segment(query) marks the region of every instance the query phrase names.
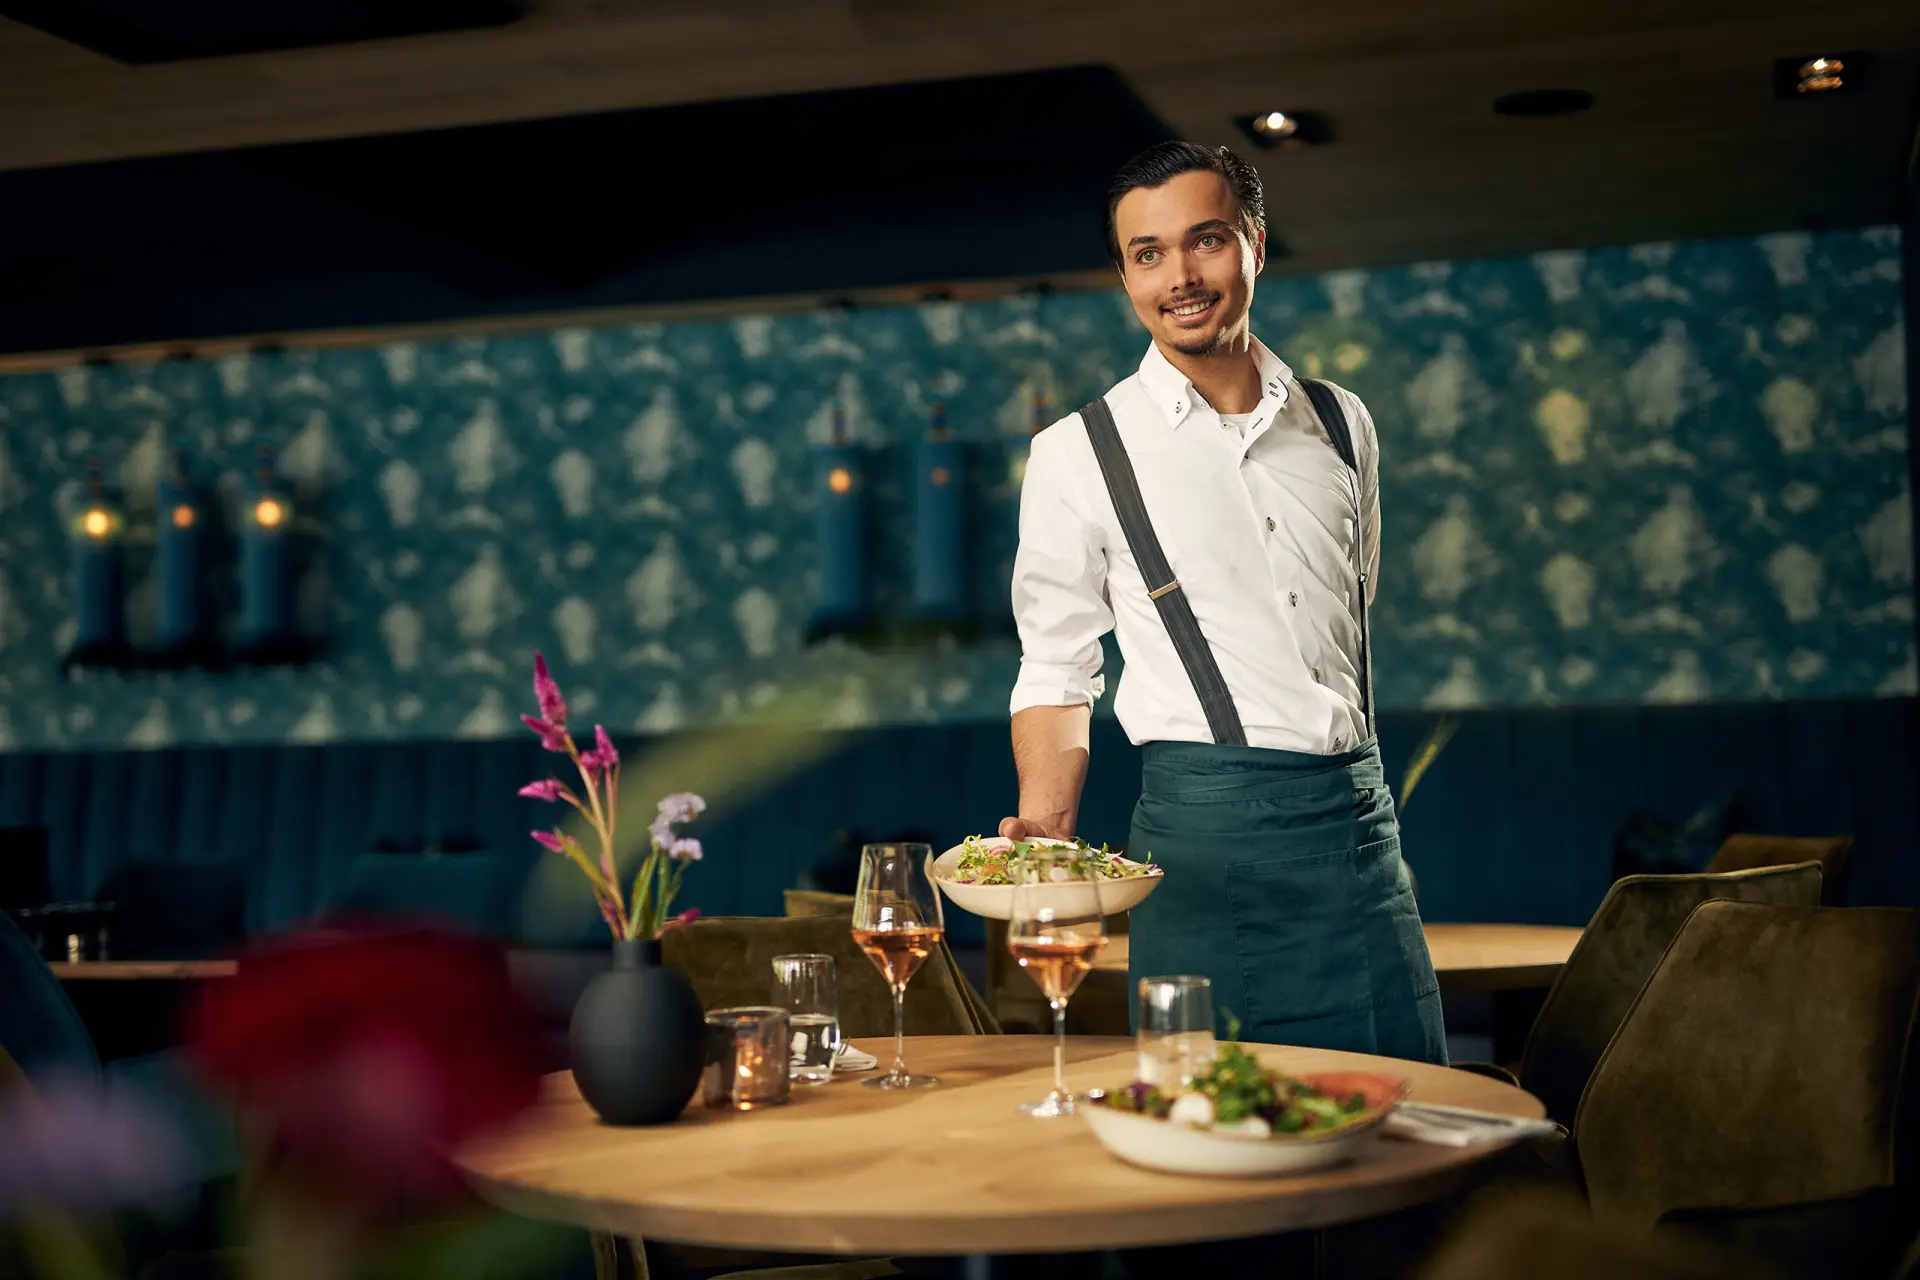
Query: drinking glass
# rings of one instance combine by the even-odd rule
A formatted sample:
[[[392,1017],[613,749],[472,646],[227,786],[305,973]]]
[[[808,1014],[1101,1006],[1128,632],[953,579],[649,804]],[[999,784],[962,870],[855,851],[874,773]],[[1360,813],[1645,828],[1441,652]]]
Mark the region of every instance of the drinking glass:
[[[1138,1079],[1166,1091],[1180,1090],[1215,1052],[1214,1021],[1209,978],[1197,975],[1171,975],[1140,978],[1138,985],[1138,1013],[1136,1039]]]
[[[811,1086],[830,1082],[841,1041],[837,1015],[837,999],[834,960],[826,954],[787,954],[772,958],[774,980],[771,1003],[788,1011],[791,1037],[791,1072],[794,1080]]]
[[[931,875],[932,848],[925,843],[887,843],[864,845],[852,923],[852,939],[869,956],[887,982],[893,998],[895,1034],[894,1064],[888,1073],[862,1082],[864,1086],[894,1090],[938,1085],[936,1077],[909,1075],[904,1058],[904,994],[909,980],[944,937],[942,902]]]
[[[1011,867],[1014,888],[1008,932],[1008,949],[1013,959],[1036,981],[1054,1014],[1054,1086],[1048,1097],[1037,1103],[1022,1104],[1020,1110],[1040,1118],[1072,1115],[1076,1101],[1064,1082],[1065,1017],[1069,1001],[1107,941],[1100,898],[1099,872],[1082,857],[1053,855],[1043,851],[1029,851]]]

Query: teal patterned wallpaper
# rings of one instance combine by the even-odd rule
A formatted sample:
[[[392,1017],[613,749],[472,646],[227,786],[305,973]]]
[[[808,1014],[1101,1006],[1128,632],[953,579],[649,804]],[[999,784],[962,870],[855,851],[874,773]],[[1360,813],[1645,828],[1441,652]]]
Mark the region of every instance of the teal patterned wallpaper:
[[[0,378],[0,746],[23,748],[512,734],[533,648],[546,648],[581,713],[626,731],[792,716],[841,725],[1003,716],[1017,651],[1005,636],[931,650],[802,645],[811,589],[808,442],[824,438],[837,397],[855,436],[875,449],[881,599],[897,605],[906,589],[905,451],[940,398],[971,447],[976,599],[984,621],[1002,616],[1016,502],[1005,450],[1027,431],[1036,393],[1070,409],[1134,367],[1144,341],[1117,291],[975,303],[547,332]],[[1903,695],[1917,688],[1898,232],[1877,228],[1265,280],[1257,291],[1256,330],[1302,371],[1341,380],[1370,402],[1382,436],[1385,550],[1376,623],[1380,698],[1391,706]],[[231,508],[256,445],[279,443],[317,551],[300,593],[305,624],[330,638],[328,659],[309,670],[57,679],[57,659],[70,632],[60,511],[89,452],[100,451],[140,512],[170,447],[185,446]],[[129,612],[137,640],[154,615],[150,552],[131,558]]]

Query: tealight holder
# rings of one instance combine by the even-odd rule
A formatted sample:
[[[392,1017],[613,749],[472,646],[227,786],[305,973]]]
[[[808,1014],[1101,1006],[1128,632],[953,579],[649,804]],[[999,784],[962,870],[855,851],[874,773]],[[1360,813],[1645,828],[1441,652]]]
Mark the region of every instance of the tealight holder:
[[[706,1041],[702,1088],[704,1105],[710,1109],[747,1111],[782,1104],[790,1098],[790,1024],[787,1010],[770,1006],[750,1006],[710,1011],[706,1016]]]

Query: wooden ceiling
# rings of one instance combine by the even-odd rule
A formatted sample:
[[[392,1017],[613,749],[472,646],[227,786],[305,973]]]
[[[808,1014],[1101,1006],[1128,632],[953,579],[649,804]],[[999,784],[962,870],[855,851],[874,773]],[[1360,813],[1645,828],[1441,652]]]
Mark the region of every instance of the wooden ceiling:
[[[1908,162],[1920,45],[1917,0],[1626,0],[1600,5],[1514,0],[699,0],[537,0],[526,19],[506,27],[215,60],[129,67],[16,23],[0,21],[0,170],[1087,64],[1109,64],[1179,134],[1255,154],[1268,183],[1270,221],[1292,255],[1285,269],[1305,270],[1894,219]],[[1772,71],[1779,57],[1857,50],[1874,55],[1866,89],[1843,97],[1780,101]],[[1289,153],[1254,153],[1231,123],[1236,115],[1275,108],[1323,112],[1337,134],[1330,146]],[[1490,110],[1502,93],[1565,86],[1596,94],[1595,109],[1559,119],[1513,119]],[[924,146],[934,153],[967,119],[927,119]],[[794,146],[769,119],[765,146]]]

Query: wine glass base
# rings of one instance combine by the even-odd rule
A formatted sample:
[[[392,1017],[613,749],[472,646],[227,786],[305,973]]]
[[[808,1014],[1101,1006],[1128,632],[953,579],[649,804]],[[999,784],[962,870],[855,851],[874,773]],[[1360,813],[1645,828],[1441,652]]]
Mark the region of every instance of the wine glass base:
[[[890,1075],[881,1075],[860,1082],[862,1086],[882,1090],[901,1090],[934,1087],[941,1083],[937,1077],[921,1075],[910,1075],[903,1077],[897,1077]]]
[[[1019,1104],[1017,1109],[1024,1114],[1038,1118],[1051,1118],[1075,1115],[1077,1110],[1075,1096],[1070,1093],[1055,1093],[1038,1102]]]

